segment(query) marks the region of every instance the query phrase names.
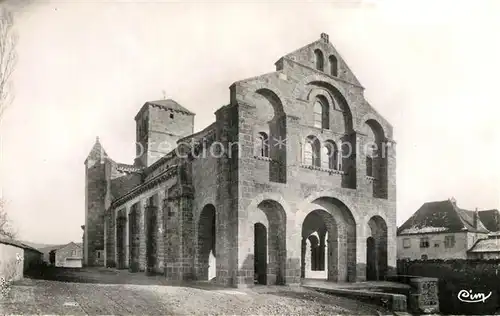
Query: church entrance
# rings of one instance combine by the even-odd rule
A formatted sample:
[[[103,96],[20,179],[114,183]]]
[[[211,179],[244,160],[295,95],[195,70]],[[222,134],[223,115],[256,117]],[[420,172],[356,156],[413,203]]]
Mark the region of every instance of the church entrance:
[[[254,226],[254,283],[263,285],[267,284],[267,231],[265,226],[261,223],[256,223]]]
[[[377,261],[376,256],[375,241],[373,237],[368,237],[366,243],[367,247],[366,254],[366,260],[367,264],[366,269],[366,279],[369,281],[373,280],[377,280],[377,272],[376,265]]]

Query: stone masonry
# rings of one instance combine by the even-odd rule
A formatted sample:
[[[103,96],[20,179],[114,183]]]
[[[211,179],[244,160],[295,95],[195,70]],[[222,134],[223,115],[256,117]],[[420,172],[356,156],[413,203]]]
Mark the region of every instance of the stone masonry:
[[[230,102],[215,112],[215,122],[198,133],[193,133],[194,114],[173,100],[148,101],[142,106],[136,117],[138,151],[133,165],[118,163],[109,158],[98,139],[86,161],[86,217],[84,239],[85,265],[95,265],[95,251],[104,249],[105,265],[141,273],[160,274],[173,281],[215,278],[215,282],[225,286],[243,287],[255,284],[298,284],[303,277],[318,276],[333,282],[352,282],[370,279],[381,279],[394,272],[396,263],[396,187],[395,143],[392,138],[392,126],[364,99],[363,88],[324,33],[320,39],[280,58],[275,64],[277,71],[236,82],[230,86]]]

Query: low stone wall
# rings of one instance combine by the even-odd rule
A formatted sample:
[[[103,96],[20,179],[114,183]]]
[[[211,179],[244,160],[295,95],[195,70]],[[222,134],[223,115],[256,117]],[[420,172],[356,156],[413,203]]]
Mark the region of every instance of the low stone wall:
[[[377,305],[388,309],[392,311],[401,312],[407,312],[407,299],[405,295],[380,292],[366,291],[362,290],[342,289],[329,289],[325,288],[305,286],[316,291],[355,299],[368,303]]]

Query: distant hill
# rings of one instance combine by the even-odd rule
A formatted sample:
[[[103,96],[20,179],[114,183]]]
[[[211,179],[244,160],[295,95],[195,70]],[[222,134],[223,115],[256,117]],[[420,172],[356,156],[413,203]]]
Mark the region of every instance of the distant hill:
[[[34,248],[38,250],[42,249],[43,248],[47,248],[55,246],[57,247],[59,245],[46,244],[36,243],[27,241],[23,241],[21,240],[20,242],[26,245]]]
[[[37,243],[26,241],[19,241],[22,243],[26,245],[34,248],[43,252],[47,251],[48,250],[49,251],[55,248],[58,248],[67,244],[71,242],[69,241],[68,243],[62,244],[45,244]],[[82,243],[74,243],[81,247],[82,245]]]

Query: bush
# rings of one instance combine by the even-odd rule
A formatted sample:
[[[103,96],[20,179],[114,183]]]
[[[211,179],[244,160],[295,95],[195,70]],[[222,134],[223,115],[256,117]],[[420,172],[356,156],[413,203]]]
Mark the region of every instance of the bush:
[[[439,297],[440,311],[445,314],[464,314],[475,315],[494,314],[499,305],[500,284],[500,274],[498,271],[500,260],[475,260],[456,259],[452,260],[430,260],[398,261],[399,274],[424,276],[425,277],[434,277],[439,279]],[[462,290],[470,290],[474,293],[492,293],[491,297],[484,302],[478,303],[467,303],[463,302],[458,299],[458,293]]]
[[[139,263],[137,262],[133,262],[130,264],[129,271],[132,272],[139,272]]]
[[[23,265],[22,267],[23,262],[22,257],[18,254],[15,259],[13,259],[3,265],[0,278],[0,298],[6,297],[10,291],[13,282],[20,278],[22,278],[23,274]]]

